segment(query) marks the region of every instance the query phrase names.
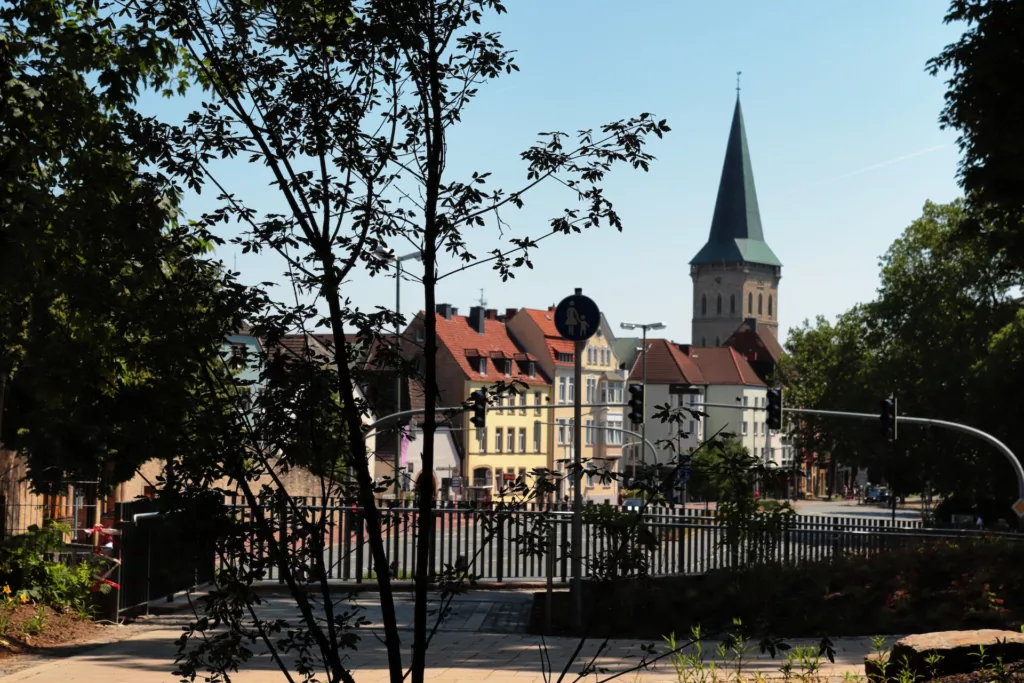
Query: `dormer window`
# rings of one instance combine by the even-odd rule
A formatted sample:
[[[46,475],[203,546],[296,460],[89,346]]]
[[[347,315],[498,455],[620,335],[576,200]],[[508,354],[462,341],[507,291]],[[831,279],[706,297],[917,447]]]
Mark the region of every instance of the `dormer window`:
[[[512,368],[513,360],[509,359],[504,360],[505,374],[506,377],[511,377],[512,373]]]
[[[423,343],[425,340],[425,331],[422,327],[415,330],[415,338],[416,342]]]
[[[481,375],[487,375],[487,357],[480,357],[477,359],[478,365],[478,370]]]
[[[529,361],[528,366],[528,377],[532,378],[536,377],[536,366],[534,361]]]

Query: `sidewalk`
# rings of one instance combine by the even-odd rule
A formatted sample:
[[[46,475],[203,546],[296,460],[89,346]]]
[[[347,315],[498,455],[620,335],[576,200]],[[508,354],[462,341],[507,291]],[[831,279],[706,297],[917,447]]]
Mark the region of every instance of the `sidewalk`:
[[[107,683],[112,680],[129,680],[140,683],[170,683],[179,679],[173,675],[175,648],[172,641],[180,635],[180,618],[167,620],[167,628],[147,632],[132,638],[87,652],[58,659],[4,677],[5,682],[26,681],[32,683]],[[436,683],[465,683],[482,680],[492,683],[541,683],[544,679],[541,662],[541,637],[528,635],[461,632],[438,632],[429,650],[427,680]],[[346,658],[358,683],[383,683],[388,680],[384,646],[368,632],[363,636],[358,650],[349,652]],[[872,649],[868,638],[848,638],[835,640],[836,664],[825,663],[821,673],[839,681],[847,671],[863,675],[863,658]],[[586,677],[588,681],[603,680],[637,665],[643,656],[643,641],[615,640],[596,662],[597,666],[609,668],[608,673]],[[267,655],[261,654],[248,661],[232,679],[244,683],[276,683],[286,680]],[[624,674],[618,681],[662,683],[678,680],[666,659],[648,671]],[[547,645],[551,664],[558,675],[577,643],[576,639],[548,638]],[[585,662],[589,662],[600,643],[594,640],[587,643],[565,681],[573,681]],[[762,655],[752,667],[769,674],[777,673],[780,662]],[[403,659],[408,666],[410,631],[403,631]],[[794,641],[792,645],[816,645],[810,641]]]

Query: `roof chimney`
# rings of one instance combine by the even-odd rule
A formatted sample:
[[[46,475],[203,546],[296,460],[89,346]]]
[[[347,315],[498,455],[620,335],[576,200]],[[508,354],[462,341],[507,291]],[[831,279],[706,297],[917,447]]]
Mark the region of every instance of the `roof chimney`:
[[[519,309],[513,308],[507,308],[505,312],[505,319],[508,320],[515,316]]]
[[[436,312],[441,315],[447,320],[450,321],[455,311],[450,304],[436,304]]]
[[[484,308],[480,306],[474,306],[476,307],[471,307],[468,319],[470,326],[481,335],[485,334],[485,328],[486,312]]]
[[[747,318],[743,321],[748,324],[752,330],[757,331],[757,318]]]
[[[496,309],[486,309],[486,318],[490,320],[497,320],[498,318]]]

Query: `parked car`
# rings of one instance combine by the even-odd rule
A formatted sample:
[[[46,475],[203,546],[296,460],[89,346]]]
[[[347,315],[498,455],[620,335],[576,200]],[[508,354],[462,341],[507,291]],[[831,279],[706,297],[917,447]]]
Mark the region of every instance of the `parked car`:
[[[865,494],[865,503],[877,503],[888,502],[891,496],[890,492],[886,487],[878,486],[867,487]]]

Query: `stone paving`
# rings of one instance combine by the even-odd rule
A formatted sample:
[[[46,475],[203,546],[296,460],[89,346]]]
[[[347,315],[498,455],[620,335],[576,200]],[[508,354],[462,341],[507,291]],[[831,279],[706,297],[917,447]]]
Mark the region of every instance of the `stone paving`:
[[[549,660],[556,680],[579,640],[568,638],[545,638],[524,634],[529,595],[505,590],[461,595],[453,608],[452,618],[437,632],[428,652],[428,681],[435,683],[463,683],[480,680],[492,683],[541,683]],[[178,679],[173,674],[175,650],[173,642],[180,634],[183,615],[154,618],[146,630],[122,641],[13,672],[4,677],[4,681],[24,681],[32,683],[107,683],[115,679],[144,683],[169,683]],[[596,656],[595,664],[609,671],[586,681],[600,681],[637,666],[644,654],[645,641],[613,640],[596,657],[601,641],[588,641],[564,681],[576,681],[582,666]],[[379,638],[379,611],[367,604],[366,614],[371,622],[357,649],[345,655],[358,683],[381,683],[388,680],[385,649]],[[825,667],[826,674],[839,680],[847,672],[863,673],[863,658],[872,648],[867,638],[836,639],[836,663]],[[286,680],[268,655],[257,646],[256,654],[231,680],[243,683],[268,683]],[[677,680],[671,666],[665,661],[646,671],[627,673],[616,679],[633,683],[660,683]],[[405,666],[409,663],[411,600],[405,598],[397,603]],[[285,598],[270,598],[262,616],[283,616],[292,613]],[[753,666],[770,674],[778,671],[779,663],[762,655]],[[812,644],[808,641],[793,641],[793,645]]]

